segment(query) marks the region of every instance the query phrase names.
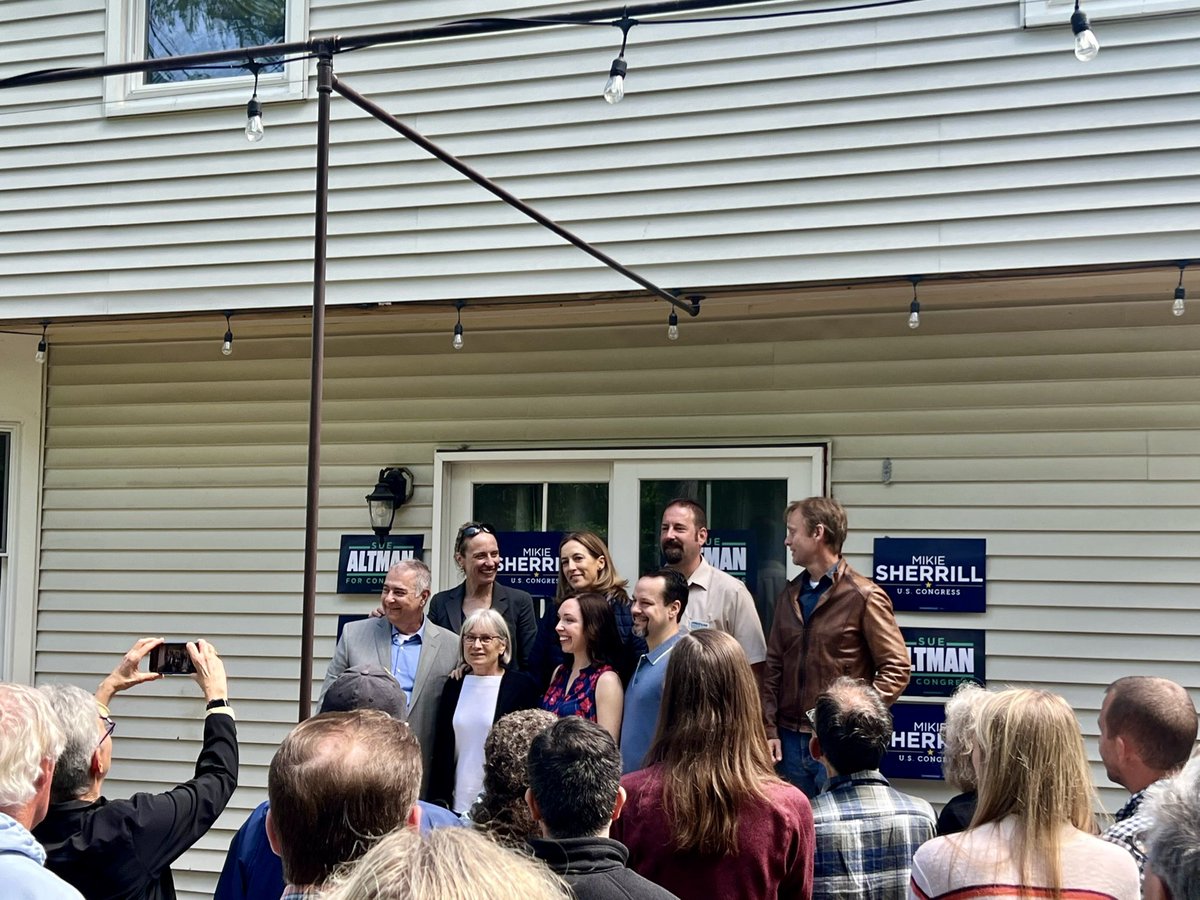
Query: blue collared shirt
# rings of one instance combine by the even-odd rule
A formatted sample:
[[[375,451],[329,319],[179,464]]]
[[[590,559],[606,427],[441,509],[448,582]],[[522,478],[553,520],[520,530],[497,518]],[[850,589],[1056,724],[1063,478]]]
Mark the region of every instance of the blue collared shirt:
[[[653,740],[662,696],[669,654],[684,632],[680,630],[657,647],[641,656],[634,674],[626,688],[620,747],[624,774],[643,768],[643,760]]]
[[[426,620],[423,618],[421,627],[413,635],[402,635],[395,626],[391,626],[392,658],[392,673],[404,691],[410,705],[423,642]]]
[[[836,561],[830,568],[816,583],[812,582],[811,575],[808,571],[804,571],[798,602],[801,609],[803,621],[807,624],[821,596],[831,587],[833,578],[836,573],[838,563]]]

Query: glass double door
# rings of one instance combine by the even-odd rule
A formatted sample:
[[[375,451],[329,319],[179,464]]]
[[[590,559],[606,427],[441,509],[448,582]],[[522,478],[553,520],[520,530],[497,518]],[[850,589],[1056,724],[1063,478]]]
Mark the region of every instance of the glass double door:
[[[661,514],[671,500],[682,497],[698,501],[708,512],[709,538],[704,553],[711,563],[744,580],[752,593],[765,629],[769,629],[775,598],[795,570],[784,547],[784,511],[789,500],[824,493],[825,450],[823,446],[781,448],[685,449],[666,451],[602,451],[439,454],[436,493],[442,499],[440,522],[435,523],[436,548],[448,548],[458,525],[467,520],[485,521],[501,532],[593,530],[606,540],[618,571],[633,584],[639,573],[660,567],[659,534]],[[442,588],[455,582],[457,575],[450,552],[437,553],[434,562]]]

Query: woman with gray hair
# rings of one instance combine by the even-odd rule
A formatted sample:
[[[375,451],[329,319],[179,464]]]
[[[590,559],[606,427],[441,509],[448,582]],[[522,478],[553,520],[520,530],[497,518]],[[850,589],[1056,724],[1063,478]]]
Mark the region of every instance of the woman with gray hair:
[[[460,634],[459,663],[468,667],[461,679],[448,679],[439,705],[435,730],[433,765],[430,781],[430,799],[460,813],[468,809],[481,791],[484,769],[484,743],[493,724],[507,713],[535,707],[540,699],[538,687],[529,675],[508,667],[513,657],[511,634],[505,618],[496,610],[488,608],[472,612],[464,622]]]
[[[977,799],[977,777],[972,757],[975,745],[979,711],[990,695],[975,682],[964,682],[945,705],[945,721],[942,733],[944,743],[943,770],[945,781],[961,792],[947,802],[937,820],[936,831],[938,836],[962,832],[969,826],[975,810]]]

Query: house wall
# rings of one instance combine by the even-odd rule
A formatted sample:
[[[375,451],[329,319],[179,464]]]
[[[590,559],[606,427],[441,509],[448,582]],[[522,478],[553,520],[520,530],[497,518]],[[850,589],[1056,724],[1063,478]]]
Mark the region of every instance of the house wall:
[[[990,682],[1040,685],[1062,693],[1079,712],[1096,780],[1111,811],[1122,802],[1098,763],[1096,717],[1104,686],[1120,675],[1153,672],[1200,691],[1195,645],[1200,612],[1200,325],[1170,317],[1168,300],[1150,290],[1138,301],[928,312],[916,333],[904,326],[907,309],[803,314],[807,299],[796,294],[709,299],[699,320],[682,322],[680,342],[668,344],[660,305],[596,303],[469,311],[463,352],[449,350],[451,317],[414,309],[335,312],[330,321],[326,368],[315,669],[318,684],[333,645],[337,614],[369,610],[372,599],[334,594],[339,535],[366,530],[364,499],[381,465],[406,464],[416,475],[416,497],[398,513],[396,531],[430,533],[435,449],[830,442],[832,491],[850,511],[850,563],[868,571],[874,536],[974,536],[988,539],[988,611],[980,617],[902,613],[901,624],[987,628]],[[98,324],[62,329],[49,371],[42,552],[37,617],[37,678],[93,685],[140,634],[209,638],[227,662],[242,744],[242,786],[216,828],[176,865],[177,882],[187,897],[210,891],[231,833],[264,795],[267,763],[294,718],[298,680],[308,374],[307,321],[263,316],[237,324],[234,355],[223,359],[212,323],[191,321]],[[187,778],[200,745],[202,703],[190,680],[151,684],[116,699],[116,761],[106,791],[116,797]],[[904,787],[942,801],[945,787],[912,783]],[[893,483],[879,479],[883,458],[893,459]]]
[[[875,10],[722,24],[640,25],[630,32],[628,97],[611,108],[598,97],[620,34],[613,28],[561,28],[372,48],[336,57],[339,76],[499,182],[666,288],[802,283],[1192,258],[1198,235],[1192,189],[1200,164],[1196,87],[1188,50],[1200,36],[1200,14],[1095,21],[1105,49],[1090,65],[1074,60],[1065,4],[1061,27],[1022,29],[1018,0],[934,0]],[[267,103],[267,140],[252,147],[243,138],[244,98],[218,109],[106,116],[99,79],[0,92],[1,316],[11,318],[158,311],[296,307],[310,295],[315,101]],[[329,271],[331,304],[624,291],[632,286],[335,97]],[[20,1],[0,4],[0,27],[8,46],[2,74],[104,62],[104,0]],[[431,24],[448,16],[444,2],[310,2],[312,34],[350,33]],[[567,2],[551,6],[485,0],[455,6],[451,17],[586,9],[595,4]],[[736,13],[810,7],[812,3],[765,3]]]

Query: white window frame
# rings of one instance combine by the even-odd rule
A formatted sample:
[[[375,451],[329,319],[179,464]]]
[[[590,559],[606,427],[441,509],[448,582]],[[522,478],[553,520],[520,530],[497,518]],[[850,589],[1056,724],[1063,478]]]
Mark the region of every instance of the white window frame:
[[[1195,0],[1083,0],[1081,7],[1093,22],[1108,19],[1147,17],[1200,10],[1200,3]],[[1074,10],[1075,0],[1022,0],[1023,24],[1025,28],[1068,25]]]
[[[811,481],[802,488],[803,496],[828,494],[831,444],[821,441],[781,446],[678,446],[654,448],[487,450],[437,450],[434,456],[433,513],[432,532],[434,563],[431,567],[434,592],[454,582],[453,565],[448,555],[437,551],[450,546],[459,523],[451,514],[452,465],[485,463],[511,466],[511,478],[498,478],[495,482],[556,481],[552,468],[594,463],[609,468],[608,479],[600,478],[598,469],[587,472],[588,480],[608,480],[610,485],[609,508],[609,545],[615,557],[637,560],[637,531],[615,529],[620,511],[636,518],[638,499],[634,475],[649,472],[658,477],[668,477],[686,468],[692,477],[715,478],[728,477],[727,463],[786,461],[805,458],[811,462]],[[799,573],[788,561],[789,578]],[[772,477],[789,477],[783,472]],[[573,470],[568,477],[577,477]]]
[[[249,74],[220,78],[146,85],[143,72],[104,77],[104,109],[107,116],[155,113],[245,105],[250,98],[254,77]],[[115,64],[144,59],[144,40],[147,0],[106,0],[105,64]],[[264,102],[306,99],[309,68],[308,61],[301,60],[285,64],[283,72],[259,75],[258,97]],[[308,20],[308,0],[286,0],[285,43],[306,39]]]

